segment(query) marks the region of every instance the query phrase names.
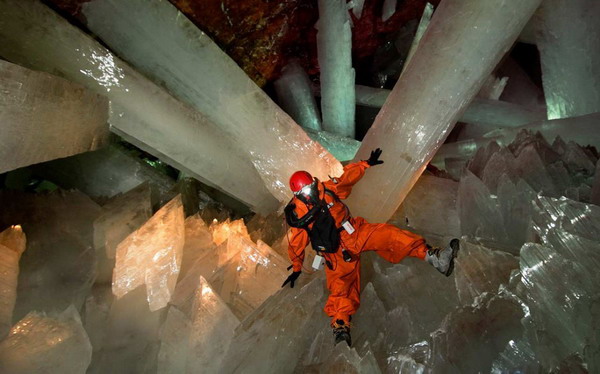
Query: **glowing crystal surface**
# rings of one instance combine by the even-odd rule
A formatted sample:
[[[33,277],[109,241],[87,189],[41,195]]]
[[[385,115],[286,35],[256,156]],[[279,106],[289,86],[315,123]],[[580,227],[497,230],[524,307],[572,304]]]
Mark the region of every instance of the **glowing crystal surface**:
[[[116,250],[116,264],[113,276],[113,293],[119,298],[138,287],[145,284],[148,292],[147,296],[151,311],[155,311],[167,305],[173,293],[180,268],[185,234],[183,209],[181,200],[179,196],[163,207],[149,220],[140,228],[125,238],[118,246]]]
[[[22,254],[26,248],[26,237],[20,225],[16,225],[8,228],[0,233],[0,337],[4,337],[9,331],[12,324],[12,316],[17,296],[17,285],[19,270],[19,261]]]

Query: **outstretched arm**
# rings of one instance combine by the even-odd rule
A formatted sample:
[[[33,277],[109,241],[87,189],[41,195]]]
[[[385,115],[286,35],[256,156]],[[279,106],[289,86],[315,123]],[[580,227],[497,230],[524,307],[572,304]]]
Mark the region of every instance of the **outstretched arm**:
[[[372,166],[378,165],[384,163],[379,158],[382,152],[378,147],[376,150],[372,151],[369,159],[344,166],[344,173],[334,181],[326,184],[327,188],[332,189],[340,199],[345,199],[350,195],[352,188],[364,175],[366,169]]]

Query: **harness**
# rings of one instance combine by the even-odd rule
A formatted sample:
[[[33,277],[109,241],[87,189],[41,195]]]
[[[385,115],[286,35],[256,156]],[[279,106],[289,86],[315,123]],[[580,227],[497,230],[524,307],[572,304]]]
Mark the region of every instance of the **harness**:
[[[334,198],[334,202],[328,204],[323,198],[319,203],[314,205],[304,216],[298,217],[295,211],[296,206],[292,199],[284,209],[287,222],[289,226],[306,230],[309,236],[313,249],[318,252],[327,253],[336,253],[340,245],[340,232],[345,228],[336,226],[335,220],[329,211],[334,204],[338,202],[344,206],[346,212],[342,221],[342,223],[350,219],[350,212],[348,207],[339,198],[333,191],[325,188],[324,192]],[[312,228],[309,228],[310,224],[312,224]]]

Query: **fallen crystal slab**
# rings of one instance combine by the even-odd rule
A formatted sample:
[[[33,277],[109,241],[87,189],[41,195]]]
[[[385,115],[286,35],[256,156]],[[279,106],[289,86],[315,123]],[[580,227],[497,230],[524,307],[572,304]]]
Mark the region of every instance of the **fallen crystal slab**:
[[[597,44],[600,39],[600,26],[597,21],[595,15],[600,14],[600,3],[593,0],[551,0],[543,2],[534,19],[536,30],[536,39],[541,61],[542,77],[548,112],[548,119],[565,118],[600,112],[600,49]],[[572,26],[577,23],[577,27]]]
[[[0,233],[0,338],[4,338],[9,331],[12,324],[12,316],[16,301],[17,295],[17,286],[19,271],[19,261],[22,254],[26,248],[26,237],[20,225],[16,225],[8,228]]]
[[[112,273],[115,263],[115,259],[118,245],[130,234],[136,230],[152,217],[152,208],[150,198],[150,189],[149,185],[145,183],[121,195],[116,196],[105,204],[102,208],[103,212],[94,222],[94,248],[95,246],[99,267],[99,272],[97,281],[101,280],[108,283],[112,282]]]
[[[453,143],[444,144],[436,154],[433,162],[439,162],[449,157],[465,159],[473,156],[477,149],[488,144],[493,141],[500,145],[506,146],[514,141],[523,130],[535,133],[539,132],[547,141],[553,141],[556,137],[560,137],[564,141],[572,141],[582,146],[590,145],[600,149],[600,136],[595,129],[597,124],[600,119],[600,112],[588,115],[569,118],[543,121],[539,121],[529,124],[512,128],[503,128],[494,130],[487,133],[482,137]]]
[[[321,178],[341,169],[341,165],[324,149],[306,136],[302,129],[257,86],[231,58],[169,2],[154,0],[133,0],[125,3],[116,0],[87,2],[81,7],[87,27],[104,41],[113,50],[149,77],[164,85],[177,97],[197,110],[197,117],[205,117],[220,129],[212,137],[224,132],[236,143],[221,149],[216,149],[224,140],[212,138],[205,129],[185,132],[179,130],[184,138],[179,138],[179,144],[188,144],[198,150],[208,146],[196,163],[185,162],[190,170],[201,167],[214,174],[219,175],[219,179],[206,178],[214,185],[224,189],[224,183],[234,176],[237,181],[245,174],[236,174],[230,167],[240,168],[245,164],[250,163],[255,166],[264,182],[251,189],[266,188],[278,199],[283,202],[289,200],[286,183],[290,175],[297,170],[306,169]],[[232,149],[236,149],[242,160],[232,160],[226,173],[222,173],[225,157],[231,157]],[[248,193],[253,182],[243,184]],[[200,141],[213,144],[199,145]],[[207,139],[195,139],[199,135]],[[232,187],[242,188],[239,183]],[[227,155],[221,156],[226,151]]]
[[[29,313],[12,328],[8,337],[0,343],[0,371],[7,373],[59,373],[76,374],[85,373],[91,361],[92,349],[89,339],[82,325],[78,312],[74,306],[70,307],[60,314],[55,316],[47,316],[43,313],[33,312]]]
[[[471,305],[476,298],[486,292],[493,293],[497,293],[501,284],[508,284],[512,270],[519,268],[518,258],[510,254],[500,251],[496,251],[481,245],[468,242],[464,237],[461,244],[460,256],[455,260],[456,269],[455,281],[458,292],[458,296],[462,305]]]
[[[346,137],[355,138],[355,95],[354,90],[355,72],[352,66],[352,38],[350,20],[345,0],[318,0],[319,15],[317,41],[317,47],[320,71],[321,93],[321,107],[323,118],[323,130]]]
[[[0,103],[0,123],[2,123],[2,142],[0,146],[0,174],[21,167],[97,149],[107,144],[109,133],[107,124],[108,116],[108,99],[90,91],[79,85],[49,74],[33,71],[5,61],[0,61],[0,89],[3,93]],[[65,134],[59,137],[55,134]]]
[[[433,234],[444,236],[460,237],[460,222],[457,211],[456,202],[456,198],[458,190],[458,183],[450,179],[441,178],[429,175],[422,175],[419,179],[398,210],[392,217],[389,222],[395,225],[418,233],[422,235]]]
[[[368,171],[362,181],[356,186],[348,202],[355,215],[364,217],[373,222],[385,222],[390,218],[404,199],[442,143],[461,113],[468,105],[501,58],[508,50],[535,9],[540,4],[540,0],[521,1],[517,4],[498,1],[485,2],[471,0],[442,2],[436,11],[426,32],[411,62],[400,78],[371,128],[364,139],[355,160],[367,159],[372,150],[379,147],[384,150],[383,158],[387,163]],[[448,71],[461,71],[463,74],[448,74]],[[463,52],[457,56],[454,52],[459,49]],[[489,32],[481,33],[479,29],[484,29]]]
[[[545,119],[545,112],[538,109],[532,109],[528,107],[507,102],[482,98],[477,97],[473,99],[460,118],[459,121],[471,124],[477,124],[489,130],[484,133],[478,135],[481,136],[494,129],[493,126],[500,127],[515,127],[520,126]],[[356,98],[357,104],[377,108],[381,108],[384,104],[392,91],[384,89],[356,85]],[[468,133],[462,137],[468,136]]]
[[[0,4],[3,10],[0,16],[0,56],[8,60],[32,68],[61,75],[109,98],[111,111],[109,119],[111,130],[133,144],[192,176],[246,203],[254,209],[268,213],[277,207],[277,201],[266,188],[253,164],[210,119],[183,103],[175,99],[166,91],[137,72],[97,42],[41,3],[30,1],[3,0]],[[193,76],[217,76],[214,74],[198,74],[198,65],[194,65]],[[147,6],[136,6],[135,11],[150,10]],[[313,159],[316,152],[306,152],[306,157]],[[317,170],[315,174],[327,175],[327,171]],[[117,12],[113,12],[109,18],[115,21]],[[261,116],[263,123],[272,124],[265,117]],[[127,30],[131,31],[133,25],[128,21]],[[169,62],[173,62],[173,55],[169,54]],[[240,177],[247,183],[239,184]],[[220,113],[232,113],[229,109]],[[157,48],[148,48],[154,53]],[[296,156],[296,152],[285,151]],[[245,113],[242,109],[234,112]],[[187,77],[180,82],[189,81]],[[227,102],[225,106],[234,104]]]
[[[275,89],[280,106],[300,125],[308,129],[319,131],[321,130],[321,125],[320,114],[316,104],[309,77],[297,60],[293,60],[283,68],[281,77],[274,82]]]
[[[147,296],[151,311],[155,311],[167,305],[173,293],[179,273],[185,236],[183,206],[179,196],[163,207],[139,229],[131,234],[118,245],[116,252],[116,264],[113,275],[113,293],[119,298],[145,284],[148,292]]]
[[[52,182],[66,189],[77,189],[92,198],[103,202],[107,199],[126,192],[145,182],[150,185],[153,206],[162,206],[174,196],[170,191],[173,187],[174,180],[149,165],[145,162],[129,153],[125,148],[114,144],[112,144],[102,149],[44,163],[30,167],[34,175]]]
[[[1,190],[0,195],[0,226],[4,227],[19,223],[27,234],[27,249],[21,257],[16,303],[13,316],[17,321],[33,310],[44,312],[57,312],[62,311],[72,304],[78,309],[82,307],[89,292],[95,277],[96,262],[93,244],[93,222],[101,213],[101,208],[86,196],[76,191],[67,192],[59,190],[46,194],[37,195],[13,191]]]

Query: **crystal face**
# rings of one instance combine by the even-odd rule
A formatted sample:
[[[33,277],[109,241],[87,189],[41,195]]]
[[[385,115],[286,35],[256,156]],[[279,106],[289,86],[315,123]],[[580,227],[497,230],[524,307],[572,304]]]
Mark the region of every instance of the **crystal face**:
[[[79,85],[49,74],[30,70],[0,59],[0,89],[2,96],[0,103],[0,119],[2,136],[0,147],[0,173],[41,162],[69,156],[80,153],[95,150],[107,144],[109,132],[107,124],[108,116],[108,100],[104,97],[88,90]],[[65,135],[57,137],[57,133]]]
[[[147,296],[151,311],[155,311],[167,305],[175,288],[175,284],[180,270],[185,233],[183,208],[180,196],[178,196],[163,207],[149,220],[140,228],[128,236],[116,248],[116,263],[113,275],[113,293],[119,298],[140,286],[145,284],[148,292]]]
[[[600,50],[597,45],[600,38],[600,27],[595,17],[600,11],[600,5],[597,1],[589,0],[577,0],[573,1],[559,0],[543,1],[534,18],[534,26],[536,30],[536,40],[540,55],[543,83],[549,119],[566,118],[600,112]]]
[[[374,222],[383,222],[390,218],[405,197],[443,141],[463,110],[472,99],[500,59],[510,47],[535,9],[540,4],[539,0],[519,2],[519,6],[501,1],[443,1],[436,11],[419,47],[363,141],[355,160],[366,159],[372,150],[379,147],[384,150],[382,158],[388,162],[367,172],[363,180],[355,188],[349,202],[354,214],[364,217]],[[462,53],[458,56],[453,52],[460,48]],[[481,33],[478,29],[485,29],[487,33]],[[373,190],[372,186],[378,186],[377,191]]]

